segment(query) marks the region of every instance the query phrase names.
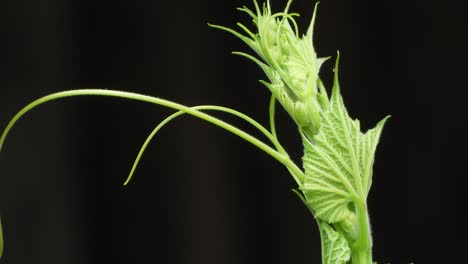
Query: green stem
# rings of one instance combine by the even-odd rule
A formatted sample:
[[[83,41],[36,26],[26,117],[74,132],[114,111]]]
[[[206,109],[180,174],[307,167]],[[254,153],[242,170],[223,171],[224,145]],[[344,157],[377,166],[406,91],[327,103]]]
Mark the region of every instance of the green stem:
[[[236,127],[205,113],[198,111],[186,106],[170,101],[163,99],[140,94],[120,91],[100,89],[80,89],[76,90],[65,91],[51,94],[38,99],[29,104],[18,112],[8,124],[0,137],[0,152],[7,135],[15,123],[26,113],[37,106],[49,101],[68,97],[81,96],[104,96],[124,98],[139,101],[155,104],[182,111],[211,123],[228,131],[249,142],[258,148],[262,150],[274,158],[288,168],[291,172],[297,184],[301,186],[304,178],[304,174],[300,168],[287,156],[277,151],[261,141]]]
[[[351,245],[351,250],[352,264],[372,264],[372,240],[368,215],[367,208],[366,204],[361,204],[363,205],[358,206],[358,237],[356,241]]]
[[[369,252],[361,251],[351,251],[352,260],[352,264],[372,264],[372,257],[370,253]]]
[[[269,111],[270,129],[271,133],[274,138],[277,138],[275,120],[275,111],[276,99],[274,95],[271,95],[269,106]]]

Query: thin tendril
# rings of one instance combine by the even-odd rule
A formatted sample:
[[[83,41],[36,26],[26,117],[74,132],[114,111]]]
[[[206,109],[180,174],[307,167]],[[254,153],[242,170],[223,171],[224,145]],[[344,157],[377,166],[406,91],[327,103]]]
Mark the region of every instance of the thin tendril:
[[[287,156],[272,148],[256,138],[236,127],[219,119],[207,114],[191,108],[187,106],[163,99],[140,94],[120,91],[100,89],[80,89],[76,90],[72,90],[54,93],[43,97],[36,100],[27,105],[18,112],[11,120],[8,124],[0,137],[0,152],[7,135],[14,125],[21,117],[32,109],[44,103],[58,99],[79,96],[103,96],[123,98],[150,103],[163,106],[181,111],[199,118],[215,125],[228,131],[249,142],[258,148],[262,150],[287,167],[292,173],[292,175],[298,185],[301,186],[304,178],[305,177],[303,171]]]
[[[205,105],[201,106],[190,107],[191,109],[198,110],[210,110],[219,111],[231,114],[241,118],[249,123],[255,127],[263,133],[275,146],[280,153],[287,155],[286,151],[284,149],[277,140],[275,136],[273,135],[265,128],[253,119],[242,113],[232,109],[220,106]],[[124,185],[127,185],[131,179],[135,171],[144,152],[149,144],[154,138],[161,128],[162,128],[174,119],[187,113],[183,111],[179,111],[174,113],[166,118],[156,126],[146,139],[140,149],[136,158],[134,162],[131,170]]]

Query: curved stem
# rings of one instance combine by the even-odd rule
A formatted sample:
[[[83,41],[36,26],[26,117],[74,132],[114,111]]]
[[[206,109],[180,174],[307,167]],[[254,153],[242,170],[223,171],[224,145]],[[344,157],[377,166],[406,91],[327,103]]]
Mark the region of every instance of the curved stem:
[[[275,111],[276,99],[274,95],[272,93],[269,105],[269,117],[271,134],[276,138],[277,138],[276,128],[275,121]]]
[[[123,98],[150,103],[159,105],[182,111],[211,123],[228,131],[251,143],[258,148],[262,150],[274,158],[293,172],[292,175],[298,185],[301,186],[304,176],[304,174],[300,168],[287,156],[280,153],[264,143],[247,133],[234,126],[227,123],[219,119],[207,114],[183,105],[163,99],[135,93],[111,90],[99,89],[80,89],[76,90],[72,90],[54,93],[43,97],[36,100],[26,106],[17,113],[8,124],[0,137],[0,152],[6,137],[13,126],[22,116],[32,109],[46,102],[67,97],[84,96],[105,96]]]
[[[208,105],[199,106],[191,107],[191,109],[198,110],[212,110],[229,113],[238,117],[249,123],[262,132],[275,146],[278,151],[282,154],[287,155],[286,151],[284,149],[278,141],[269,131],[256,121],[248,116],[240,112],[230,108],[220,106]],[[131,179],[137,167],[142,156],[148,145],[162,127],[163,127],[171,121],[181,115],[185,114],[187,113],[183,111],[179,111],[174,113],[166,118],[156,126],[147,138],[141,147],[136,158],[134,162],[131,170],[124,185],[127,185]]]

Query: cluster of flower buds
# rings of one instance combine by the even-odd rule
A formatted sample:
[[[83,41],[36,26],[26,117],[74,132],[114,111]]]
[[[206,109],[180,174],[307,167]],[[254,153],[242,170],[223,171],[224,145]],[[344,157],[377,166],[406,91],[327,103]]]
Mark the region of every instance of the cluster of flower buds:
[[[292,1],[289,1],[283,12],[272,14],[269,1],[261,7],[255,2],[256,13],[245,7],[239,9],[252,17],[259,32],[254,33],[239,22],[238,26],[247,34],[243,35],[232,29],[214,25],[213,26],[227,31],[242,39],[258,55],[259,59],[243,52],[234,52],[252,60],[260,66],[267,75],[269,82],[262,81],[270,90],[275,97],[282,105],[305,134],[311,137],[319,131],[321,120],[320,112],[328,106],[328,97],[324,88],[321,84],[318,74],[322,64],[327,58],[317,58],[312,42],[315,17],[315,10],[306,34],[300,37],[298,32],[298,28],[294,18],[297,14],[287,12]]]

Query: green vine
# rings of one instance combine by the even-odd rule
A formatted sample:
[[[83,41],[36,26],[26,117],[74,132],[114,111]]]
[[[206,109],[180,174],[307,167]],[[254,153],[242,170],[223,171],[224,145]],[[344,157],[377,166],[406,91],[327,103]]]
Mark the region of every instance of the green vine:
[[[19,119],[34,108],[47,102],[69,97],[84,96],[99,96],[123,98],[171,108],[177,111],[160,122],[148,136],[140,148],[124,185],[128,184],[132,178],[143,154],[151,141],[164,126],[183,114],[188,114],[215,125],[245,140],[266,153],[285,166],[298,186],[297,194],[315,218],[321,235],[322,257],[322,264],[372,264],[372,240],[367,207],[367,197],[372,184],[372,170],[376,148],[387,117],[365,133],[361,132],[359,121],[349,116],[340,93],[338,74],[339,53],[336,59],[333,84],[330,97],[319,75],[321,66],[328,58],[319,58],[315,52],[312,40],[317,8],[316,4],[310,25],[304,35],[300,36],[295,18],[298,14],[288,12],[293,1],[289,0],[283,12],[272,13],[269,0],[261,7],[254,1],[255,11],[250,10],[246,6],[238,9],[251,17],[257,30],[251,31],[241,23],[237,24],[244,35],[228,27],[210,24],[210,26],[227,32],[239,38],[251,48],[255,55],[251,55],[243,52],[233,52],[256,63],[265,73],[269,80],[261,81],[271,92],[269,107],[269,130],[243,113],[230,108],[211,105],[187,106],[160,98],[129,92],[100,89],[83,89],[58,92],[40,98],[27,105],[16,114],[7,125],[0,137],[0,152],[8,134]],[[304,149],[302,169],[294,163],[278,140],[275,125],[275,111],[277,102],[284,108],[297,125]],[[268,144],[244,131],[206,112],[208,111],[222,112],[236,117],[250,124],[268,139]],[[3,249],[3,239],[0,228],[0,256]]]

